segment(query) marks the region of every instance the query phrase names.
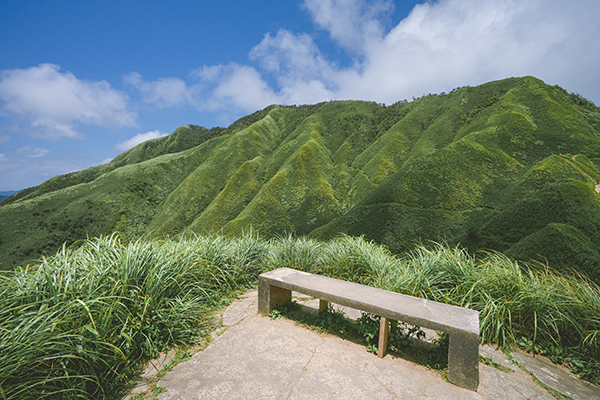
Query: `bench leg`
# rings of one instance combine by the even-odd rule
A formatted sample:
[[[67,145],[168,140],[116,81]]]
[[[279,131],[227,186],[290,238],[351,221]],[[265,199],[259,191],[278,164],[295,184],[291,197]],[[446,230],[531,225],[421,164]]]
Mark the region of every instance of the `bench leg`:
[[[268,314],[278,306],[290,301],[291,301],[291,290],[289,290],[275,286],[270,285],[268,281],[263,279],[259,279],[258,288],[258,312],[264,315]]]
[[[462,332],[452,332],[449,337],[448,368],[448,380],[457,386],[472,390],[476,390],[479,383],[479,335]]]
[[[378,357],[382,359],[385,355],[387,349],[387,345],[389,328],[389,319],[381,316],[380,323],[379,343],[378,346]]]
[[[325,300],[319,299],[319,312],[325,312],[327,309],[329,302]]]

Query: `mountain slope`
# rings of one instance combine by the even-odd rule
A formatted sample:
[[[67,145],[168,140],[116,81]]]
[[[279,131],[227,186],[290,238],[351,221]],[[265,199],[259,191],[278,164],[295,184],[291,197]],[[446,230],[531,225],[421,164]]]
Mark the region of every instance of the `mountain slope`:
[[[471,250],[489,247],[517,258],[544,260],[557,267],[580,266],[596,279],[600,279],[600,256],[595,245],[600,239],[600,205],[596,185],[600,178],[600,110],[584,99],[531,77],[507,79],[475,87],[458,88],[447,94],[425,96],[410,103],[403,101],[389,106],[357,101],[339,101],[307,106],[272,106],[239,120],[227,128],[182,127],[168,137],[145,143],[116,157],[110,164],[51,179],[39,187],[17,193],[0,206],[0,267],[5,269],[55,248],[62,243],[117,230],[132,238],[144,233],[153,236],[175,235],[185,232],[239,234],[252,229],[267,237],[292,233],[327,238],[342,233],[365,236],[386,245],[394,252],[402,252],[419,240],[446,240],[463,244]]]

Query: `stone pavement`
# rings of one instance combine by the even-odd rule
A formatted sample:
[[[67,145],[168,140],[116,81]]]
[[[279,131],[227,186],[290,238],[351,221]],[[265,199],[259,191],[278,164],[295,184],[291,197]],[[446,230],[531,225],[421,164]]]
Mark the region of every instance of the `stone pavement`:
[[[204,350],[196,354],[189,360],[174,367],[158,384],[167,390],[157,396],[160,400],[214,399],[487,399],[553,399],[554,397],[528,374],[508,362],[506,355],[487,346],[481,348],[482,354],[515,371],[511,374],[480,363],[480,383],[477,393],[457,387],[445,381],[438,372],[390,354],[381,359],[365,350],[365,346],[334,336],[315,332],[284,319],[273,320],[257,314],[257,293],[253,291],[230,305],[223,315],[223,324],[228,328]],[[540,357],[535,357],[519,352],[512,356],[547,385],[574,399],[600,399],[600,388],[572,376],[566,368],[554,365]],[[311,307],[310,301],[304,306]],[[353,310],[345,310],[349,315]]]

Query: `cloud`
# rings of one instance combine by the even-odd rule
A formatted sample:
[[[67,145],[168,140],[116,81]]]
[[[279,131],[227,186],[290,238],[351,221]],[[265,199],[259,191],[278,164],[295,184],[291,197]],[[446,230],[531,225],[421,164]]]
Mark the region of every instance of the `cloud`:
[[[550,84],[558,84],[600,104],[600,82],[597,78],[596,66],[600,64],[600,34],[596,16],[600,14],[600,3],[593,0],[574,0],[570,2],[559,0],[438,0],[416,5],[407,17],[394,26],[390,22],[394,4],[391,0],[304,0],[303,6],[312,18],[316,28],[327,31],[332,42],[351,57],[351,65],[341,68],[338,60],[329,58],[336,52],[323,53],[310,34],[280,29],[276,34],[266,33],[262,41],[250,50],[249,59],[254,65],[232,63],[225,65],[206,65],[194,70],[188,83],[176,78],[166,78],[144,83],[139,75],[131,74],[129,80],[146,95],[146,101],[165,106],[187,104],[201,111],[235,111],[250,112],[274,103],[300,104],[339,99],[358,99],[389,103],[429,93],[448,91],[458,86],[473,85],[514,76],[534,75]]]
[[[554,81],[577,68],[583,54],[564,54],[567,49],[566,42],[576,39],[574,43],[589,42],[586,38],[573,36],[577,28],[560,17],[565,12],[580,23],[587,19],[583,15],[564,9],[559,2],[540,2],[454,0],[441,0],[437,2],[417,5],[410,14],[379,41],[371,43],[364,55],[363,70],[348,71],[342,84],[343,92],[387,102],[397,100],[399,95],[406,97],[445,90],[457,86],[482,83],[491,80],[513,76],[534,75],[546,80]]]
[[[0,72],[0,99],[4,101],[3,109],[29,122],[37,136],[52,140],[64,137],[77,138],[82,136],[74,129],[77,123],[105,126],[135,126],[136,114],[127,110],[126,103],[128,97],[125,93],[115,90],[107,81],[82,81],[69,72],[60,72],[60,66],[53,64],[42,64],[25,69],[4,70]]]
[[[251,58],[259,63],[263,73],[274,77],[279,86],[273,92],[286,103],[315,102],[334,99],[359,99],[390,103],[422,94],[446,91],[458,86],[473,85],[513,76],[533,75],[551,84],[559,84],[569,90],[578,92],[598,103],[600,99],[600,84],[595,69],[600,63],[600,41],[589,40],[600,36],[600,26],[594,18],[600,13],[600,3],[588,0],[568,2],[557,0],[534,0],[526,2],[511,0],[442,0],[416,5],[409,15],[388,31],[384,31],[392,6],[390,1],[332,0],[305,0],[304,5],[319,28],[327,30],[333,40],[354,57],[354,64],[341,69],[335,61],[327,60],[310,37],[304,33],[296,34],[281,30],[273,38],[269,33],[250,53]]]
[[[114,146],[115,150],[124,151],[131,149],[139,144],[149,140],[154,139],[161,137],[167,136],[167,133],[161,133],[157,130],[144,133],[140,133],[136,135],[130,139],[120,143]]]
[[[386,18],[394,8],[393,2],[389,0],[377,0],[368,2],[361,0],[304,0],[304,6],[311,15],[316,25],[322,29],[329,31],[330,37],[345,49],[359,54],[363,53],[372,42],[381,40]]]
[[[8,162],[8,158],[5,154],[1,153],[0,154],[0,163],[3,163]]]
[[[589,40],[600,36],[600,25],[594,20],[600,11],[600,3],[584,0],[567,3],[559,0],[534,0],[526,2],[514,0],[442,0],[416,5],[407,17],[389,30],[393,2],[380,0],[305,0],[304,5],[318,28],[328,31],[332,40],[355,60],[349,67],[341,68],[336,60],[330,60],[321,51],[310,35],[280,29],[275,36],[269,33],[249,53],[250,59],[258,64],[259,70],[247,66],[235,65],[236,76],[224,74],[222,66],[204,66],[198,74],[220,87],[206,96],[209,109],[224,108],[228,105],[247,109],[258,108],[271,102],[297,104],[339,99],[362,99],[388,103],[429,93],[448,91],[457,86],[473,85],[514,76],[533,75],[551,84],[559,84],[571,91],[577,91],[598,102],[600,98],[600,82],[596,77],[595,65],[600,64],[600,41]],[[272,88],[266,85],[267,76],[277,83]]]
[[[312,102],[316,98],[330,98],[334,96],[334,92],[339,89],[336,67],[326,59],[311,38],[305,34],[296,35],[286,30],[280,29],[274,38],[270,34],[266,34],[262,41],[250,51],[250,58],[258,62],[265,71],[274,75],[281,90],[278,94],[272,93],[273,98],[278,98],[279,102],[300,104]]]
[[[190,85],[178,78],[161,78],[155,81],[144,81],[140,74],[133,72],[125,77],[127,83],[139,89],[143,97],[143,101],[161,107],[171,107],[185,105],[190,106],[200,111],[214,112],[223,110],[249,112],[279,102],[279,98],[261,77],[259,72],[250,66],[232,63],[225,65],[201,66],[193,71],[191,76],[194,80]]]
[[[50,151],[48,150],[50,149],[40,148],[34,148],[31,146],[27,145],[16,149],[17,154],[21,155],[28,158],[38,158],[46,156]]]
[[[197,107],[201,110],[213,111],[226,109],[232,106],[239,110],[247,112],[262,108],[280,101],[274,92],[262,78],[259,72],[254,67],[233,63],[223,66],[207,66],[201,67],[195,72],[201,81],[200,85],[204,87],[204,94]]]
[[[159,78],[158,80],[150,82],[144,81],[142,76],[138,73],[132,71],[129,75],[125,76],[125,82],[139,89],[144,96],[143,101],[154,104],[161,108],[166,107],[171,107],[193,102],[192,92],[185,82],[178,78],[173,77],[169,78]]]

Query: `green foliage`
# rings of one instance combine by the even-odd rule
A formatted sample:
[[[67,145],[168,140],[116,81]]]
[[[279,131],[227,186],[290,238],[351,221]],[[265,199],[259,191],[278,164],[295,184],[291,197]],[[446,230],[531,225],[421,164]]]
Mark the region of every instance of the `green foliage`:
[[[123,166],[140,163],[162,155],[180,152],[197,146],[210,139],[223,134],[223,128],[214,128],[210,130],[194,125],[184,125],[168,136],[146,141],[133,148],[122,153],[113,159],[110,163],[88,168],[88,169],[54,177],[40,185],[20,191],[11,197],[7,203],[11,203],[25,199],[31,199],[47,193],[56,191],[80,184],[90,183],[102,175]]]
[[[167,136],[147,141],[140,144],[131,149],[120,154],[111,161],[109,165],[112,169],[127,165],[136,164],[162,155],[176,153],[199,146],[201,144],[211,139],[226,133],[226,129],[216,127],[209,130],[200,126],[192,125],[183,125]]]
[[[420,246],[400,257],[394,256],[385,248],[360,238],[344,237],[324,243],[305,238],[295,239],[289,236],[267,241],[252,234],[238,237],[212,236],[190,236],[176,240],[123,242],[118,235],[85,241],[79,248],[63,248],[57,254],[0,276],[0,386],[8,398],[105,398],[109,387],[112,394],[120,392],[142,363],[168,347],[189,345],[201,339],[209,310],[224,306],[238,291],[254,286],[259,273],[282,266],[300,267],[307,271],[364,283],[398,292],[477,310],[480,314],[480,334],[482,341],[505,347],[524,345],[534,351],[550,355],[556,361],[565,363],[588,379],[596,382],[600,377],[597,361],[600,357],[600,287],[578,274],[569,275],[514,261],[498,253],[485,253],[476,259],[463,249],[444,245]],[[365,344],[374,350],[378,322],[375,316],[366,316],[354,325],[337,312],[312,316],[299,311],[298,320],[322,330],[347,337],[366,338]],[[414,327],[404,327],[391,335],[391,345],[427,365],[443,368],[444,351],[415,347],[411,337],[420,335]],[[271,316],[287,315],[284,309]],[[292,305],[289,313],[296,313],[298,307]]]
[[[399,257],[395,257],[385,248],[360,238],[342,237],[336,240],[320,244],[303,238],[294,243],[292,237],[275,241],[269,257],[273,262],[272,268],[301,266],[302,270],[357,282],[436,301],[474,309],[480,312],[480,335],[482,340],[507,348],[518,343],[525,337],[539,348],[557,347],[568,350],[569,355],[582,354],[580,359],[595,360],[600,356],[600,333],[600,287],[576,272],[560,273],[543,266],[518,262],[496,252],[481,253],[477,259],[462,248],[436,244],[426,247],[421,245]],[[589,379],[599,379],[596,372],[589,374]],[[283,259],[283,253],[289,263],[274,261]],[[307,254],[306,262],[302,262],[303,254]]]
[[[262,264],[261,254],[266,254],[265,244],[249,236],[236,241],[226,241],[219,237],[207,237],[165,242],[132,242],[124,246],[117,235],[87,241],[77,249],[64,248],[53,257],[44,258],[34,265],[0,276],[0,386],[6,398],[32,399],[47,398],[105,398],[109,387],[113,395],[119,392],[144,361],[173,346],[185,346],[197,342],[204,333],[201,329],[210,308],[220,305],[237,292],[254,284]]]
[[[530,76],[492,82],[476,87],[458,88],[447,94],[427,96],[386,106],[371,102],[338,101],[302,106],[271,106],[236,121],[228,127],[208,129],[186,124],[167,137],[145,142],[121,154],[108,164],[53,178],[38,187],[27,189],[0,203],[0,269],[10,269],[56,251],[60,244],[119,231],[128,239],[175,236],[188,232],[239,236],[252,229],[265,238],[307,235],[316,239],[330,239],[344,233],[385,244],[392,253],[400,254],[412,248],[420,240],[441,240],[462,244],[471,251],[492,249],[526,261],[539,261],[561,270],[579,269],[600,282],[600,255],[593,243],[600,242],[600,199],[596,188],[600,179],[600,109],[588,101]]]

